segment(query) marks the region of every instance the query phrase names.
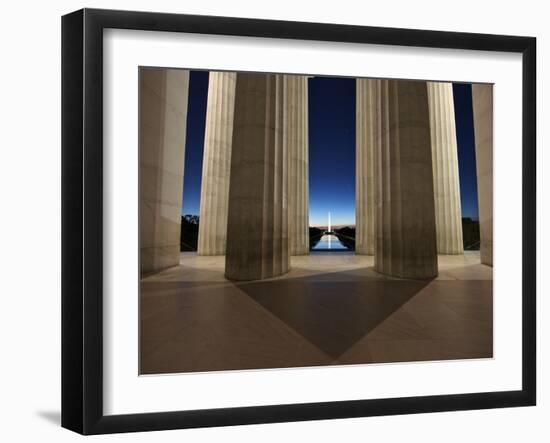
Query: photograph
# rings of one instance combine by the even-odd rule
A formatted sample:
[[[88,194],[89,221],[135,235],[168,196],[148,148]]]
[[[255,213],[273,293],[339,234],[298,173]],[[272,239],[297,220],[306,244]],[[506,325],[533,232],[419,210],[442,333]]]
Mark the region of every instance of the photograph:
[[[540,378],[550,367],[550,323],[544,320],[550,285],[550,233],[550,155],[542,156],[545,122],[550,121],[550,87],[540,87],[550,73],[550,26],[542,3],[528,0],[513,8],[470,0],[451,8],[435,0],[376,2],[225,1],[157,2],[138,0],[29,2],[7,2],[3,9],[2,130],[3,290],[1,398],[4,415],[0,441],[73,443],[90,436],[96,442],[330,443],[369,439],[377,443],[550,442],[550,385]]]
[[[493,358],[493,84],[456,82],[448,79],[403,79],[342,77],[300,73],[232,72],[139,65],[138,97],[139,183],[139,375],[400,363]]]

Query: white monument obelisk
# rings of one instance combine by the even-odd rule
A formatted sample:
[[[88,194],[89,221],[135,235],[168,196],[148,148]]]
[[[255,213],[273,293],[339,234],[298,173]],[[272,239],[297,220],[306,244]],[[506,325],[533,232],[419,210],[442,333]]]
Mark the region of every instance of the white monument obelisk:
[[[331,239],[332,235],[330,234],[331,230],[331,215],[329,211],[328,214],[328,223],[327,232],[329,233],[328,238],[328,249],[331,249]]]

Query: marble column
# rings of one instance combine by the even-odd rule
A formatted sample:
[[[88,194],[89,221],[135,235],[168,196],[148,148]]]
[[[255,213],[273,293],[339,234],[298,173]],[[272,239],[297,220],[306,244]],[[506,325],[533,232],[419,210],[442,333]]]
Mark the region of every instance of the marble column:
[[[209,80],[206,121],[201,189],[199,234],[198,239],[198,255],[225,255],[226,241],[228,201],[229,195],[229,181],[235,95],[236,74],[224,72],[209,72]]]
[[[189,72],[185,70],[172,69],[140,68],[139,95],[139,152],[140,174],[140,268],[142,273],[153,272],[179,264],[180,252],[181,218],[185,142],[189,77]]]
[[[377,134],[378,142],[375,154],[376,170],[375,202],[376,206],[376,228],[377,234],[375,260],[375,269],[379,272],[391,276],[405,278],[434,278],[438,273],[436,238],[436,228],[434,204],[434,192],[430,132],[430,124],[426,83],[418,81],[379,80],[377,84],[380,114]]]
[[[238,73],[236,81],[235,104],[230,175],[228,220],[225,270],[226,277],[233,280],[249,280],[269,278],[287,272],[289,268],[288,211],[287,189],[288,183],[288,159],[283,138],[284,90],[282,75]]]
[[[436,82],[427,82],[430,124],[433,171],[437,245],[438,254],[463,254],[462,216],[461,209],[456,129],[452,83]]]
[[[379,114],[377,94],[379,81],[368,79],[356,79],[356,227],[355,250],[356,254],[374,255],[375,251],[375,207],[374,203],[375,189],[375,152],[377,140],[376,132],[378,123]]]
[[[475,139],[479,219],[480,227],[480,249],[481,263],[493,266],[493,260],[493,86],[489,84],[472,84],[472,97]]]
[[[288,190],[289,240],[290,255],[309,255],[309,223],[308,156],[308,76],[284,75],[284,98],[285,102],[284,133],[286,148],[288,155],[288,175],[289,181]]]

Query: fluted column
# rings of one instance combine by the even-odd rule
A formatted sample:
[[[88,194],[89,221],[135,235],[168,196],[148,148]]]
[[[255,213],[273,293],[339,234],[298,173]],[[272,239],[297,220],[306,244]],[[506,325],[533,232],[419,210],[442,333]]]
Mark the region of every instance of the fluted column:
[[[455,116],[452,83],[434,82],[428,82],[427,86],[429,106],[434,186],[437,245],[438,254],[463,254],[463,243],[459,175]]]
[[[286,145],[283,139],[283,120],[284,102],[283,79],[282,75],[238,73],[236,83],[234,122],[232,143],[225,276],[234,280],[248,280],[268,278],[288,272],[289,263],[288,236],[288,204],[287,197],[288,175]]]
[[[376,151],[376,184],[375,193],[377,238],[376,242],[375,269],[379,272],[395,277],[410,278],[430,278],[437,275],[437,258],[433,179],[427,87],[425,82],[413,81],[378,80],[376,85],[379,91],[380,113],[377,135],[379,139]]]
[[[356,79],[356,229],[355,250],[356,254],[374,255],[375,251],[375,207],[374,203],[375,187],[375,163],[374,159],[377,140],[376,133],[379,113],[377,95],[378,80],[362,79]]]
[[[493,260],[493,88],[491,84],[472,84],[472,97],[475,139],[478,197],[480,232],[480,247],[481,263],[493,266]]]
[[[225,255],[226,241],[228,201],[229,195],[229,181],[235,95],[236,74],[223,72],[209,72],[209,81],[203,161],[200,207],[200,217],[198,243],[198,255]]]
[[[140,265],[142,273],[156,271],[179,264],[184,160],[189,76],[189,72],[184,70],[169,69],[141,68],[139,86],[139,151],[140,173]]]
[[[290,255],[309,255],[309,230],[308,177],[308,76],[284,75],[285,99],[284,133],[288,156],[288,170],[289,186],[288,190],[289,238]]]

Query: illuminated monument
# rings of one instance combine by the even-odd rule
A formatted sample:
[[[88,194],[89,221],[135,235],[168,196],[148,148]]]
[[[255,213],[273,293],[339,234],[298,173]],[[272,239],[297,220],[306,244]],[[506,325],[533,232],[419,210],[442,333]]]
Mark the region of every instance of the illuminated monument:
[[[328,244],[328,249],[333,249],[331,248],[332,244],[332,235],[333,233],[331,227],[331,214],[332,213],[328,212],[328,219],[327,230],[325,233],[327,234]]]

